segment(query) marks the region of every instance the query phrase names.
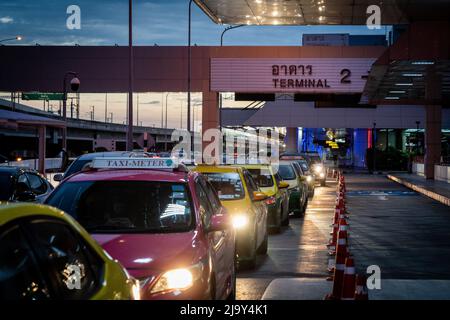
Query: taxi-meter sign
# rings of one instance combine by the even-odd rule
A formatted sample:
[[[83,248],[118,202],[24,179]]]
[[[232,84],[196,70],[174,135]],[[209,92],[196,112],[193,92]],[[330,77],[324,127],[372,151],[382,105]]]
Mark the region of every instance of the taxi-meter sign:
[[[173,159],[169,158],[95,158],[92,162],[92,168],[95,168],[99,169],[103,168],[132,169],[174,169],[177,165]]]

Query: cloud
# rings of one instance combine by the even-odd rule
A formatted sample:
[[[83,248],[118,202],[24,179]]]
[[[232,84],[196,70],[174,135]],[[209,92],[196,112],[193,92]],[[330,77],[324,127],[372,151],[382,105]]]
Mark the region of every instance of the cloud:
[[[15,20],[11,17],[7,16],[3,17],[0,18],[0,23],[5,24],[11,23]]]

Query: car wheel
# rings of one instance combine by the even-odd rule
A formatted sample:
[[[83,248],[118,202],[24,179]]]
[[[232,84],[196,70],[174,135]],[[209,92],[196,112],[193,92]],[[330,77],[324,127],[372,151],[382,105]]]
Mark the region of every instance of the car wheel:
[[[238,264],[241,266],[245,269],[253,269],[256,267],[257,253],[257,249],[256,244],[257,240],[256,235],[256,231],[255,229],[254,239],[252,240],[253,246],[253,250],[252,254],[250,258],[244,261],[242,261]]]
[[[230,293],[227,298],[227,300],[236,300],[236,263],[233,264],[233,269],[231,282],[232,288]]]
[[[313,188],[309,193],[309,198],[313,198],[315,193],[315,189]]]
[[[215,274],[213,274],[211,275],[210,286],[210,290],[209,288],[210,294],[210,299],[212,300],[216,300],[216,293],[215,278]]]
[[[266,231],[264,239],[262,243],[258,249],[258,254],[263,254],[263,255],[267,254],[268,246],[268,232]]]
[[[288,226],[289,224],[289,213],[287,214],[285,219],[282,219],[281,224],[283,226]]]

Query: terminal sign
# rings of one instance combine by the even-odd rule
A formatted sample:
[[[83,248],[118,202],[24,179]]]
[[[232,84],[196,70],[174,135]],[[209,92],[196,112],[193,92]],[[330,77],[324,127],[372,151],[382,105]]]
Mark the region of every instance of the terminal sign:
[[[359,93],[363,91],[367,76],[374,61],[374,58],[334,58],[296,59],[282,59],[212,58],[211,63],[211,91],[252,92],[289,92],[330,93]]]

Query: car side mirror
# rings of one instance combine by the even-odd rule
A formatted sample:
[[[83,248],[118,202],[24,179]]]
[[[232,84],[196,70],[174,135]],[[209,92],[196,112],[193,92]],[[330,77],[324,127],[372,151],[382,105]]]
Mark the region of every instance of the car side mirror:
[[[53,176],[53,180],[57,182],[59,182],[63,180],[63,174],[56,174]]]
[[[26,191],[16,194],[15,198],[17,201],[26,202],[34,201],[36,200],[36,196],[33,192],[29,191]]]
[[[253,196],[252,200],[255,201],[262,201],[268,198],[268,197],[265,193],[258,191],[254,191],[253,194]]]
[[[231,216],[227,214],[216,214],[211,217],[210,225],[207,232],[223,231],[227,229],[231,228],[232,224],[231,220]]]
[[[284,189],[289,187],[289,183],[285,182],[286,181],[281,181],[278,186],[280,189]]]

